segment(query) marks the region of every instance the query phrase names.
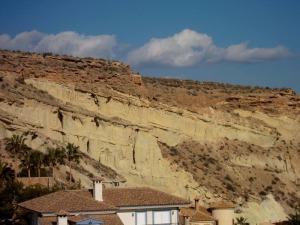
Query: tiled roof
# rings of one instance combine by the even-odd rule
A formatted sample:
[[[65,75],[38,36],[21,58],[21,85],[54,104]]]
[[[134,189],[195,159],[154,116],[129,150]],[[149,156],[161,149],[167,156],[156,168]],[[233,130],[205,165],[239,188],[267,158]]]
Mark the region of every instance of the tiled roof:
[[[200,211],[206,213],[210,215],[210,213],[209,213],[207,208],[201,205],[199,205],[198,208],[197,212],[198,211]],[[194,207],[194,209],[195,209],[195,208]]]
[[[42,217],[38,218],[39,224],[44,225],[56,225],[57,223],[57,218],[56,216],[54,217]]]
[[[210,206],[211,209],[224,208],[235,208],[235,205],[232,203],[224,201],[220,201],[218,202],[212,203]]]
[[[211,215],[211,213],[207,211],[207,209],[203,206],[199,206],[199,210],[197,211],[196,211],[194,207],[186,208],[181,208],[180,210],[180,214],[183,215],[187,215],[191,217],[193,215],[197,212],[200,211],[201,212],[208,215]]]
[[[156,190],[151,188],[142,187],[140,188],[103,188],[103,201],[108,204],[117,206],[118,207],[143,206],[148,206],[169,205],[187,205],[191,203],[188,200],[168,194],[164,192]],[[85,196],[92,198],[92,191],[82,191],[77,193]]]
[[[164,192],[156,190],[149,188],[113,188],[109,189],[103,189],[103,200],[109,204],[118,206],[119,207],[142,206],[148,206],[169,205],[186,205],[191,203],[188,200],[168,194]]]
[[[69,214],[69,213],[63,210],[61,210],[55,214],[58,216],[68,216]]]
[[[204,206],[200,206],[199,205],[198,210],[197,212],[194,207],[186,208],[182,208],[180,209],[180,213],[181,217],[185,216],[189,216],[190,218],[190,222],[207,221],[215,221],[215,220],[212,216],[210,212],[208,212],[206,208]],[[182,220],[183,222],[183,219]]]
[[[191,216],[190,221],[191,222],[206,221],[216,221],[216,219],[215,219],[210,215],[208,213],[200,212],[202,211],[198,211],[193,215]]]
[[[83,191],[71,190],[66,191],[60,191],[43,196],[17,204],[22,207],[36,212],[45,213],[56,213],[62,210],[69,212],[69,213],[74,212],[97,211],[114,211],[118,209],[117,207],[94,200],[95,199],[79,194]]]
[[[103,202],[100,202],[93,199],[92,191],[88,190],[76,190],[60,191],[36,198],[19,204],[19,206],[36,212],[45,213],[56,213],[62,210],[64,210],[70,213],[75,212],[83,212],[87,211],[91,212],[96,211],[109,211],[118,210],[118,207],[143,206],[173,205],[188,205],[190,202],[181,198],[156,190],[149,188],[113,188],[107,189],[103,188]]]
[[[196,211],[191,208],[180,208],[180,215],[185,215],[190,216]]]

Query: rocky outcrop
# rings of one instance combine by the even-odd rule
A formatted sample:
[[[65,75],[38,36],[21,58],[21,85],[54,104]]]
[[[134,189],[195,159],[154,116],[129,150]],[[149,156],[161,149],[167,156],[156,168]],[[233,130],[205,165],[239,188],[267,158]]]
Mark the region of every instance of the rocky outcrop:
[[[45,56],[33,54],[29,55],[3,51],[1,55],[0,80],[0,140],[10,137],[15,133],[27,132],[28,143],[32,148],[44,151],[49,146],[70,142],[79,146],[81,151],[98,162],[116,171],[127,180],[126,186],[150,186],[174,194],[192,199],[197,196],[201,197],[203,203],[208,203],[220,198],[240,202],[247,201],[247,192],[257,196],[262,192],[272,192],[276,199],[288,207],[293,196],[300,198],[299,188],[300,184],[299,152],[300,128],[300,97],[289,90],[258,89],[258,93],[254,93],[252,88],[234,94],[235,89],[232,85],[226,89],[221,85],[196,83],[185,81],[178,81],[145,79],[134,73],[128,66],[121,63],[102,60],[82,59],[63,56]],[[89,185],[88,180],[77,172],[84,185]],[[84,168],[92,173],[97,172],[86,164]],[[225,92],[231,90],[229,94]]]
[[[266,196],[265,196],[263,200],[260,203],[251,201],[246,203],[242,209],[242,213],[236,214],[240,217],[241,216],[248,219],[247,221],[249,224],[266,223],[273,223],[286,220],[287,216],[283,209],[278,202],[276,202],[274,198],[271,194]]]

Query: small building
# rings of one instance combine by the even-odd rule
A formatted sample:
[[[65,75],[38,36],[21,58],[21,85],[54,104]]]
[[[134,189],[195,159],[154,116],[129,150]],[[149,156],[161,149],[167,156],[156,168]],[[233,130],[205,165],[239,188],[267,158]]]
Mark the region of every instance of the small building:
[[[181,208],[180,211],[181,225],[234,225],[234,210],[235,206],[232,203],[223,201],[213,203],[209,208],[204,207],[199,205],[199,198],[198,200],[196,197],[194,206],[187,208]]]
[[[234,225],[235,223],[234,218],[234,213],[235,205],[229,202],[223,201],[218,201],[220,202],[216,202],[210,205],[210,211],[212,212],[212,216],[217,220],[218,224],[219,225]]]

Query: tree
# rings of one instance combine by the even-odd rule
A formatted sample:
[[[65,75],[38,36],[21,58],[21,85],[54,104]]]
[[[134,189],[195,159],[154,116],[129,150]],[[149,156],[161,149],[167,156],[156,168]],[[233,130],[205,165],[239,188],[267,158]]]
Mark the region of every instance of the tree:
[[[14,221],[16,217],[17,211],[17,203],[18,203],[21,196],[22,196],[23,188],[24,187],[22,183],[16,180],[14,180],[6,185],[4,189],[0,191],[0,221],[4,224],[11,224],[11,221]]]
[[[14,179],[14,170],[5,162],[0,161],[0,191],[4,185],[5,187],[7,183],[11,183]]]
[[[33,166],[38,169],[38,176],[40,179],[41,174],[40,173],[41,168],[44,163],[44,161],[45,155],[41,152],[36,150],[32,152],[32,158]]]
[[[41,169],[45,162],[45,160],[44,162],[45,157],[44,153],[35,150],[34,152],[33,150],[31,157],[32,155],[32,161],[33,165],[32,166],[38,170],[39,183],[41,183],[40,179],[41,177]]]
[[[69,181],[69,185],[71,184],[72,174],[72,162],[74,162],[78,164],[79,163],[81,158],[82,158],[82,154],[81,156],[79,149],[79,146],[76,146],[72,143],[68,143],[66,147],[67,151],[67,157],[69,164],[70,174]]]
[[[55,174],[54,176],[54,171],[55,167],[59,164],[64,164],[64,160],[66,156],[65,150],[66,149],[57,147],[55,148],[49,148],[47,149],[47,153],[45,156],[45,164],[51,167],[52,171],[52,184],[54,184]]]
[[[237,221],[236,224],[239,225],[245,225],[247,220],[247,218],[245,218],[241,216],[242,217],[237,217],[236,220]]]
[[[26,137],[25,139],[23,135],[16,135],[14,134],[9,140],[8,144],[7,144],[5,149],[14,157],[15,167],[15,178],[17,177],[18,171],[18,165],[17,158],[25,151],[29,148],[25,143]]]
[[[0,190],[0,224],[30,224],[30,217],[31,219],[30,213],[22,210],[18,210],[17,203],[25,201],[35,198],[55,191],[54,189],[50,189],[45,186],[38,184],[33,185],[25,187],[20,181],[14,180],[7,185],[4,189]]]
[[[28,177],[31,178],[30,170],[34,165],[33,156],[33,152],[35,151],[28,150],[26,151],[24,151],[23,155],[22,153],[22,157],[21,161],[22,163],[21,165],[27,169]]]

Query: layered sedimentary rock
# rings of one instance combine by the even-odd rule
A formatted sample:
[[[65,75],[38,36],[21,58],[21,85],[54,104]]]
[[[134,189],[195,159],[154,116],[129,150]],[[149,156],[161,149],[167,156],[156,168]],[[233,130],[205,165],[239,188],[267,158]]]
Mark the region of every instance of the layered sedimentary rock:
[[[0,139],[8,138],[15,134],[27,133],[27,144],[33,148],[45,151],[47,147],[70,142],[79,146],[82,152],[104,165],[114,170],[125,178],[127,186],[150,186],[174,194],[192,199],[197,196],[201,197],[203,204],[222,198],[233,201],[242,206],[248,199],[248,192],[258,197],[271,192],[287,211],[293,205],[293,199],[299,198],[300,174],[299,156],[300,144],[300,96],[288,89],[247,88],[218,84],[145,78],[134,73],[128,66],[118,62],[109,62],[104,60],[82,59],[64,56],[40,55],[1,51],[0,60]],[[253,222],[263,222],[258,215]],[[263,206],[271,211],[273,207]],[[84,167],[89,170],[88,165]]]

